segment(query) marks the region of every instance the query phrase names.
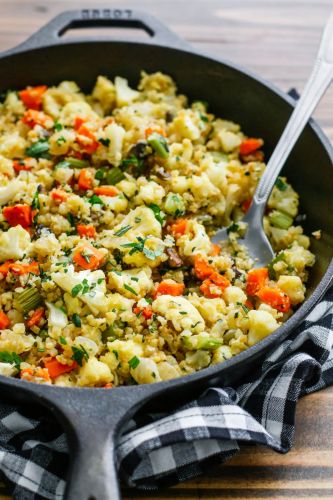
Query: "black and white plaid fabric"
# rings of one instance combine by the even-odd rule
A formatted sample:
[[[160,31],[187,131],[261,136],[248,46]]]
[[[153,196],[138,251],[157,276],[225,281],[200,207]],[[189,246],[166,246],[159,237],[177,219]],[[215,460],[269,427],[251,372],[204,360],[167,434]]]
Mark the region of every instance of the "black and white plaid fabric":
[[[241,443],[248,442],[263,444],[279,452],[285,453],[292,447],[296,404],[301,396],[323,388],[333,383],[333,291],[332,287],[303,324],[264,361],[260,376],[239,387],[229,388],[216,387],[207,390],[196,400],[168,414],[150,414],[132,421],[121,438],[117,449],[121,475],[128,485],[148,489],[167,486],[200,474],[213,465],[224,462],[238,451]],[[11,484],[14,499],[26,500],[44,498],[61,500],[64,490],[67,461],[67,443],[64,435],[56,422],[40,410],[14,407],[2,399],[0,405],[0,469]]]

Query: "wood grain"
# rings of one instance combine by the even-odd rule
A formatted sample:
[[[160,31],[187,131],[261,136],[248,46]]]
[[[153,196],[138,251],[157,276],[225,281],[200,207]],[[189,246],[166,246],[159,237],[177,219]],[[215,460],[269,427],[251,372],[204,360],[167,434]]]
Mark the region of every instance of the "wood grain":
[[[332,0],[201,0],[141,0],[140,4],[134,0],[126,0],[126,8],[139,8],[150,12],[199,49],[246,66],[285,90],[294,87],[301,91],[308,75],[318,46],[321,30],[332,7]],[[237,499],[288,499],[294,497],[301,499],[333,499],[333,435],[330,431],[333,419],[333,387],[300,400],[297,411],[295,445],[287,455],[281,455],[261,447],[244,446],[243,451],[225,465],[217,467],[201,477],[181,484],[173,488],[156,492],[140,492],[123,489],[124,498],[128,500],[143,498],[165,500],[169,499],[208,500],[228,498]],[[0,52],[19,43],[58,13],[65,10],[96,6],[92,0],[69,1],[63,0],[0,0]],[[333,141],[333,88],[327,92],[315,115],[329,137]],[[0,500],[9,500],[5,487],[0,482]],[[104,2],[109,8],[121,6],[121,1]]]

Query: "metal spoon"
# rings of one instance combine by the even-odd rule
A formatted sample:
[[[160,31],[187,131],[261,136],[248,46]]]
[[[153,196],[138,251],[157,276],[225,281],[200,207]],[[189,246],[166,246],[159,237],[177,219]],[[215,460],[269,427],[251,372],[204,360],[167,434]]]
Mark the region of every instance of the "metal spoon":
[[[258,184],[250,208],[242,220],[249,225],[248,226],[243,242],[249,251],[249,255],[256,259],[256,266],[264,266],[274,258],[274,252],[263,228],[263,216],[266,205],[277,178],[300,135],[317,105],[333,78],[333,14],[331,14],[327,22],[323,33],[319,50],[312,72],[302,94],[274,151]],[[212,239],[216,243],[228,239],[227,228],[223,228],[216,233]]]

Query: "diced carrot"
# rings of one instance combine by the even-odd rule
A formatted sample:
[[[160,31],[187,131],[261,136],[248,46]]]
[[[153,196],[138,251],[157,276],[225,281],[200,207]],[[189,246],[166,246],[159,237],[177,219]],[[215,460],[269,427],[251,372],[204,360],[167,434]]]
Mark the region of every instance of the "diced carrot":
[[[19,92],[19,96],[22,101],[25,105],[28,108],[36,110],[40,110],[42,105],[42,96],[46,91],[48,87],[45,85],[38,86],[32,87],[27,87],[27,88]]]
[[[203,280],[209,277],[214,271],[214,267],[209,264],[206,258],[199,254],[196,254],[194,258],[194,268],[196,276],[200,279]]]
[[[39,308],[35,310],[32,315],[27,321],[27,327],[29,327],[30,328],[39,324],[41,320],[45,313],[44,308]]]
[[[34,261],[30,262],[32,263],[11,263],[9,267],[9,270],[13,273],[17,275],[22,275],[30,273],[32,274],[39,275],[40,273],[38,262]]]
[[[83,168],[80,172],[78,179],[78,185],[79,189],[87,191],[87,190],[92,189],[93,185],[93,174],[91,169]]]
[[[20,378],[23,379],[27,380],[31,380],[33,375],[33,368],[25,368],[21,370],[20,371]]]
[[[153,315],[152,308],[147,306],[147,307],[142,308],[142,307],[135,306],[133,309],[134,314],[138,315],[142,312],[142,316],[146,319],[150,319],[152,316]]]
[[[52,379],[56,378],[61,375],[67,373],[68,373],[77,368],[78,364],[74,361],[69,365],[60,363],[56,358],[51,358],[50,360],[44,361],[44,365]]]
[[[187,227],[188,221],[189,220],[180,218],[181,219],[177,219],[177,221],[172,224],[170,228],[171,232],[175,238],[179,237],[185,234]]]
[[[6,277],[10,269],[11,265],[13,261],[11,260],[9,260],[0,265],[0,274],[1,274],[5,277]]]
[[[270,286],[264,286],[258,291],[257,296],[264,302],[274,308],[284,313],[289,312],[291,305],[289,296],[284,293],[283,291],[278,288],[268,287]]]
[[[69,193],[68,193],[63,190],[59,189],[54,189],[56,190],[51,191],[50,195],[53,200],[58,203],[61,203],[67,200]]]
[[[250,310],[254,308],[253,303],[249,300],[247,299],[245,303],[245,305],[249,310],[250,308]]]
[[[200,287],[200,290],[206,298],[220,298],[223,292],[226,288],[230,286],[230,282],[228,279],[216,272],[213,272],[208,279],[205,279]]]
[[[223,290],[228,287],[230,286],[230,282],[226,277],[222,275],[217,272],[213,272],[210,276],[209,279],[220,288]]]
[[[244,200],[241,205],[241,208],[244,213],[248,213],[247,212],[249,209],[252,202],[252,198],[247,198],[249,199]]]
[[[155,289],[154,298],[158,297],[160,295],[166,295],[179,296],[183,294],[185,287],[186,286],[182,283],[170,283],[163,281],[157,285],[157,288]]]
[[[14,206],[6,207],[3,210],[3,215],[9,224],[11,226],[15,226],[20,225],[24,228],[30,227],[32,223],[32,215],[31,206],[23,204],[19,204]]]
[[[10,324],[10,320],[6,314],[2,311],[0,311],[0,330],[7,328]]]
[[[256,295],[261,288],[266,285],[266,283],[268,280],[268,269],[266,268],[256,268],[258,269],[253,269],[249,271],[247,276],[246,293],[252,296]]]
[[[78,143],[85,152],[89,154],[93,154],[96,151],[100,144],[91,130],[83,123],[77,130],[77,137],[76,139]]]
[[[73,262],[79,266],[84,269],[94,270],[100,267],[101,264],[104,259],[104,253],[103,253],[91,245],[87,243],[79,246],[73,255]]]
[[[248,138],[243,141],[240,146],[240,154],[243,155],[247,155],[257,150],[263,145],[263,141],[262,139],[252,138]]]
[[[39,125],[45,128],[50,128],[53,126],[54,122],[52,118],[44,113],[43,112],[32,109],[28,109],[24,114],[21,120],[21,121],[27,125],[32,128],[36,125]]]
[[[113,384],[111,383],[107,383],[102,387],[108,389],[113,388]]]
[[[221,249],[220,245],[216,244],[212,244],[212,248],[210,254],[212,256],[218,256],[220,254],[221,250]]]
[[[119,191],[116,187],[112,186],[104,185],[106,186],[99,186],[95,188],[94,189],[94,193],[97,195],[102,195],[112,197],[117,196],[119,193]]]
[[[74,122],[74,128],[77,132],[80,128],[87,120],[81,117],[75,117]]]
[[[157,126],[152,126],[147,128],[145,131],[145,138],[147,139],[151,134],[156,133],[161,135],[165,137],[167,136],[167,135],[165,131],[162,127],[155,125]]]
[[[32,169],[32,165],[29,165],[29,161],[33,159],[27,158],[23,159],[25,160],[13,160],[13,167],[16,173],[18,173],[23,170],[25,171],[29,171]]]
[[[80,237],[96,238],[96,231],[94,226],[92,225],[88,225],[78,224],[76,227],[78,233]]]

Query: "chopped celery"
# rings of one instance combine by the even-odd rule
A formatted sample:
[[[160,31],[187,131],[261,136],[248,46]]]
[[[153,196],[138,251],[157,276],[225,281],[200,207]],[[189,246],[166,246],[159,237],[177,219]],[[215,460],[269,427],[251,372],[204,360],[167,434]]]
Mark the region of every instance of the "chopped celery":
[[[119,167],[113,167],[107,172],[106,177],[106,183],[109,185],[114,185],[121,181],[121,180],[125,179],[125,175],[124,174]]]
[[[268,218],[270,223],[275,227],[282,229],[287,229],[291,226],[293,222],[293,218],[286,214],[280,211],[276,210],[274,210],[269,214]]]
[[[272,261],[267,265],[269,276],[269,277],[271,280],[275,280],[277,277],[276,272],[274,268],[274,266],[277,262],[284,261],[285,257],[285,256],[284,252],[280,252],[276,257],[274,257]]]
[[[165,139],[162,135],[159,134],[154,132],[149,136],[147,140],[148,144],[152,147],[157,155],[158,156],[165,159],[169,156],[169,151],[167,143]]]
[[[31,146],[27,148],[25,152],[27,156],[37,158],[43,158],[47,157],[49,149],[49,145],[47,141],[43,140],[39,140],[31,145]]]
[[[68,157],[56,165],[56,168],[67,168],[71,167],[76,168],[84,168],[89,166],[89,162],[85,160],[81,160],[73,157]]]
[[[223,344],[223,341],[214,337],[209,336],[206,334],[198,334],[200,335],[189,336],[185,335],[181,337],[184,347],[190,350],[197,350],[201,349],[206,350],[213,350],[219,347]]]
[[[16,308],[25,314],[34,309],[38,307],[42,303],[42,298],[37,288],[28,288],[22,292],[16,294],[15,297],[14,304]]]

